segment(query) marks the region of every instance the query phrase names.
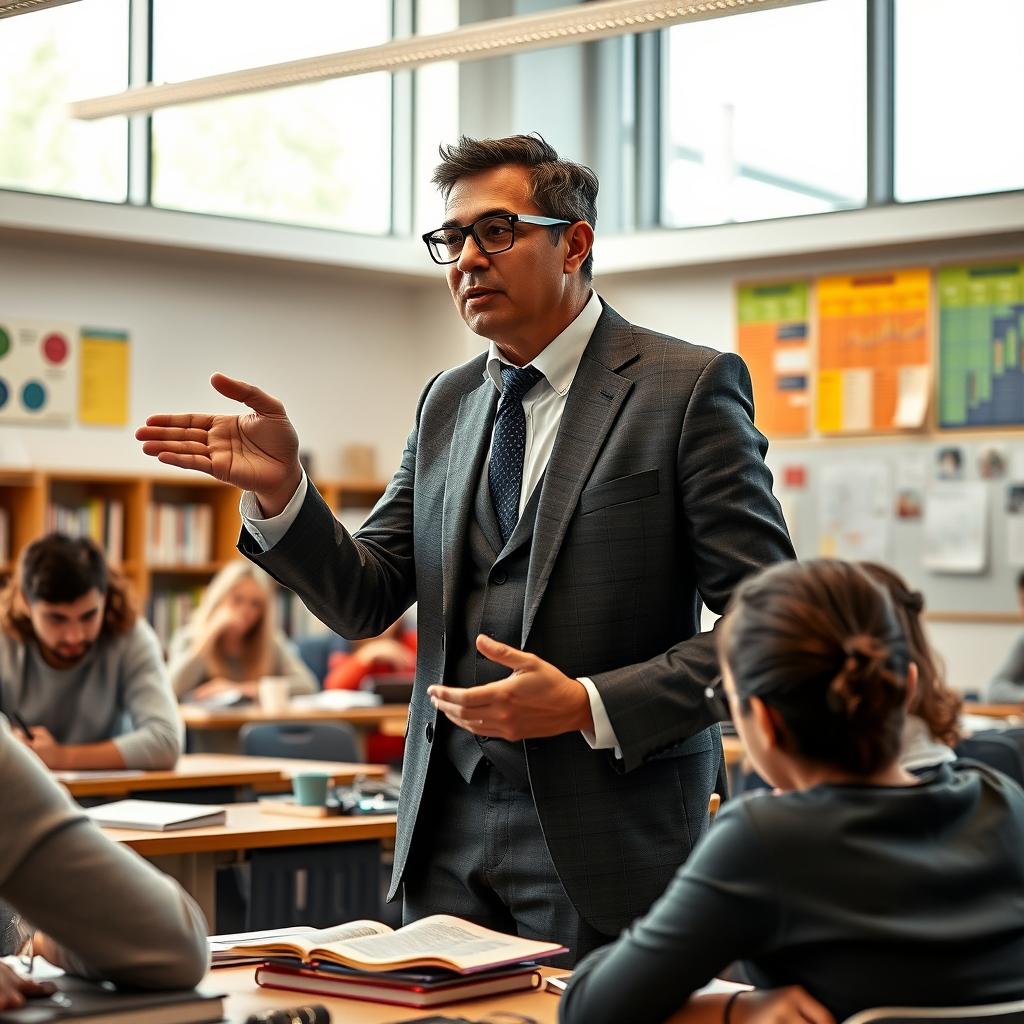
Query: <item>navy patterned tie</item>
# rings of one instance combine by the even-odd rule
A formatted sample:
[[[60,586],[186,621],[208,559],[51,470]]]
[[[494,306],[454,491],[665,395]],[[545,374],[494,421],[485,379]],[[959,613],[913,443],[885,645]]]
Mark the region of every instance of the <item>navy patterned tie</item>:
[[[503,542],[507,543],[518,521],[526,437],[526,421],[521,399],[544,375],[532,366],[519,368],[502,364],[501,371],[503,387],[494,427],[489,467],[489,487]]]

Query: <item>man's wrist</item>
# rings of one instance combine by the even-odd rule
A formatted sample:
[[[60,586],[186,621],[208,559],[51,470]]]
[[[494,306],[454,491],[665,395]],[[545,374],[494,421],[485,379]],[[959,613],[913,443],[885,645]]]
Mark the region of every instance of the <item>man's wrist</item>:
[[[573,727],[574,731],[584,732],[592,735],[595,730],[594,722],[589,693],[587,689],[581,681],[575,678],[578,692],[574,696],[576,706],[575,721]]]
[[[300,464],[296,464],[288,474],[282,484],[270,491],[255,491],[256,498],[265,518],[270,519],[279,515],[284,511],[302,480],[302,468]]]

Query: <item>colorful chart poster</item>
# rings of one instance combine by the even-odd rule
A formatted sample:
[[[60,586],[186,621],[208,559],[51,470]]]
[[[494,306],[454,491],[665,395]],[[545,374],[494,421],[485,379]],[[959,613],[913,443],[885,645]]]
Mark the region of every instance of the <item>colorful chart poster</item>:
[[[755,420],[759,429],[768,436],[807,435],[810,427],[810,386],[811,356],[808,319],[809,285],[805,282],[782,283],[739,286],[738,291],[738,350],[751,372],[755,404]]]
[[[79,398],[79,419],[82,424],[124,426],[129,420],[129,383],[130,347],[128,335],[124,332],[83,327],[81,334],[80,385]]]
[[[1024,424],[1024,262],[944,268],[938,274],[939,327],[939,420],[942,427],[986,427]]]
[[[921,427],[925,421],[931,377],[929,342],[929,272],[923,268],[824,278],[817,283],[819,350],[816,424],[822,433],[869,432]]]
[[[0,423],[41,424],[67,424],[71,422],[74,406],[75,374],[78,358],[78,332],[76,327],[63,323],[7,319],[0,317]]]

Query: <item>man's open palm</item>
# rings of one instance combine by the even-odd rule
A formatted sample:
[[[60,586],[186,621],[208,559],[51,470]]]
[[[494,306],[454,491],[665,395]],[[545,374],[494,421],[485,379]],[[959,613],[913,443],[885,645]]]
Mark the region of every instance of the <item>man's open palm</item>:
[[[224,396],[247,405],[250,411],[237,415],[189,414],[162,414],[148,417],[145,426],[136,430],[136,438],[143,441],[143,452],[165,464],[202,472],[241,489],[271,494],[290,484],[294,488],[300,471],[298,459],[298,438],[281,402],[254,386],[218,373],[210,379],[213,387]]]

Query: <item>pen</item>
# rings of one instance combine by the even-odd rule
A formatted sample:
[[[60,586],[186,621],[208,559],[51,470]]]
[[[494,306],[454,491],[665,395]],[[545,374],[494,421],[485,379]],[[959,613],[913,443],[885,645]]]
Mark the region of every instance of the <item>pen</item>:
[[[25,734],[26,738],[31,742],[34,738],[34,734],[23,718],[17,712],[12,710],[10,713],[18,728]]]

